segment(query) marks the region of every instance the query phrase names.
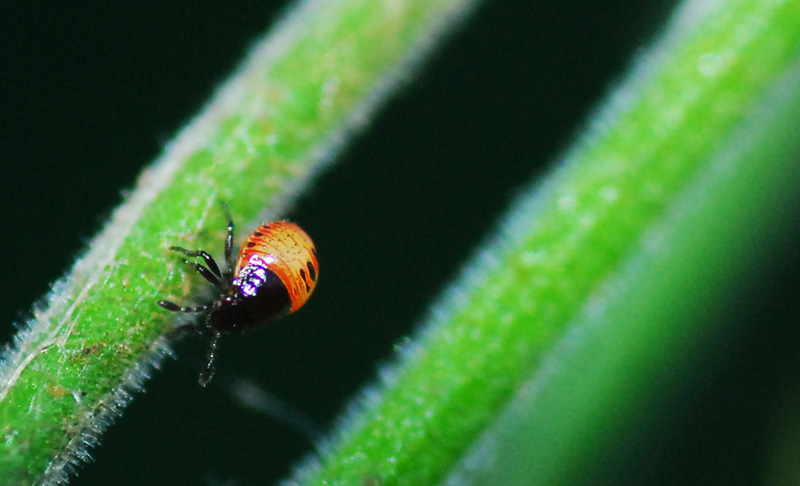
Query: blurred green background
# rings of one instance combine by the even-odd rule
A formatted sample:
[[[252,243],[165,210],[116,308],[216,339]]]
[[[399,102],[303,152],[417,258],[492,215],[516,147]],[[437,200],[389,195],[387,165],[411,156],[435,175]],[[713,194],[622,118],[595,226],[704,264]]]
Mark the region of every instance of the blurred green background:
[[[321,283],[305,311],[245,338],[231,337],[223,341],[216,380],[205,390],[195,383],[205,342],[190,339],[175,346],[179,361],[169,359],[94,450],[95,460],[71,483],[76,485],[137,484],[266,484],[285,476],[294,462],[313,450],[311,442],[287,424],[241,405],[227,386],[240,378],[269,391],[326,429],[393,351],[393,347],[425,314],[429,303],[481,244],[520,187],[540,176],[581,128],[583,122],[669,16],[673,3],[620,0],[601,2],[520,2],[488,1],[397,94],[289,215],[313,235],[320,253]],[[31,4],[0,15],[2,112],[0,198],[4,278],[0,282],[0,340],[7,342],[34,302],[66,271],[139,174],[241,60],[250,45],[285,10],[286,2],[189,3],[178,5],[151,3],[56,7]],[[719,314],[731,330],[709,354],[708,366],[691,377],[676,376],[670,400],[631,435],[625,435],[595,474],[596,484],[752,484],[762,482],[773,462],[774,430],[784,431],[789,442],[800,434],[790,413],[784,428],[779,409],[799,402],[797,309],[798,225],[793,222],[765,237],[776,249],[760,275],[743,276],[741,290]]]

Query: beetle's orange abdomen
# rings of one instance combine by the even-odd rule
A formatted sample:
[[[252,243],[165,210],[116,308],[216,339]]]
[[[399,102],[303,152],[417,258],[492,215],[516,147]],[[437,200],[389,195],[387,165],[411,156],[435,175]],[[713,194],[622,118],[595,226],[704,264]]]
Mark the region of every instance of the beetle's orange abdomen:
[[[292,313],[304,305],[315,289],[319,270],[314,243],[306,233],[296,224],[286,221],[277,221],[260,225],[242,243],[234,271],[234,280],[238,279],[241,272],[249,265],[265,266],[276,275],[285,287],[291,301],[291,307],[288,313]]]

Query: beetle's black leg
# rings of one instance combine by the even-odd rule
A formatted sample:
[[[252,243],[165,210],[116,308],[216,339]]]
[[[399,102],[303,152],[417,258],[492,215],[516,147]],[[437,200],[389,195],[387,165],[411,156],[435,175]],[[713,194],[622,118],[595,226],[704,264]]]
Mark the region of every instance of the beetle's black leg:
[[[227,205],[228,204],[222,203],[224,209],[227,221],[227,233],[225,245],[225,257],[228,268],[228,272],[232,274],[234,270],[235,263],[233,259],[233,254],[234,224]]]
[[[185,263],[189,265],[194,267],[198,273],[209,282],[221,291],[225,291],[225,286],[221,279],[212,273],[210,269],[207,268],[200,264],[184,260]]]
[[[200,372],[199,380],[199,384],[204,387],[209,383],[214,374],[214,363],[221,335],[219,331],[213,330],[206,356],[206,361]]]
[[[179,252],[191,257],[201,257],[204,261],[213,275],[217,277],[217,279],[222,279],[222,274],[216,262],[212,256],[204,250],[200,250],[196,251],[187,250],[183,248],[175,246],[171,246],[169,249],[173,251]]]
[[[201,306],[189,307],[180,306],[170,301],[163,300],[159,300],[158,305],[165,309],[173,312],[194,313],[198,313],[205,312],[211,309],[213,307],[210,305],[205,305]]]

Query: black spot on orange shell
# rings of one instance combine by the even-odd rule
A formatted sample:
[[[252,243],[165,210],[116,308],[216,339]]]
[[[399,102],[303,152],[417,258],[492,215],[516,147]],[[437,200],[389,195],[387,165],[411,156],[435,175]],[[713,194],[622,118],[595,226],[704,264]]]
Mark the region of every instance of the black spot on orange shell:
[[[316,271],[311,261],[306,262],[310,277],[312,281],[316,281]]]

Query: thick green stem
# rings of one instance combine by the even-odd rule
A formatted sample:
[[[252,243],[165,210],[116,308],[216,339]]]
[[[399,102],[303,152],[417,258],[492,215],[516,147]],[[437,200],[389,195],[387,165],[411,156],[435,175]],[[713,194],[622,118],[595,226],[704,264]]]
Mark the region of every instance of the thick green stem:
[[[470,0],[414,0],[401,2],[339,1],[313,0],[300,3],[251,54],[246,63],[221,90],[209,106],[169,146],[163,156],[142,174],[134,191],[68,275],[56,284],[45,305],[35,310],[33,318],[3,356],[0,372],[0,477],[7,486],[64,479],[72,463],[81,461],[112,418],[119,413],[167,350],[165,334],[176,318],[156,305],[157,298],[185,299],[197,276],[188,277],[184,267],[165,250],[171,245],[213,249],[225,230],[220,201],[226,201],[238,222],[273,217],[284,212],[302,187],[329,161],[351,132],[360,126],[435,42],[473,6]]]
[[[668,346],[686,331],[685,313],[672,313],[684,302],[668,302],[655,298],[635,302],[636,313],[648,317],[618,326],[620,316],[610,311],[599,325],[625,344],[608,348],[582,341],[582,312],[602,314],[610,285],[621,272],[641,272],[623,281],[633,289],[615,289],[611,297],[634,291],[645,280],[656,286],[660,281],[648,271],[665,266],[635,265],[636,260],[673,240],[663,240],[655,229],[670,235],[681,221],[668,221],[675,209],[696,207],[705,212],[693,221],[713,220],[715,212],[742,199],[742,192],[715,190],[713,204],[702,188],[717,188],[733,170],[739,183],[762,189],[774,181],[775,194],[786,195],[792,186],[781,174],[794,172],[794,150],[771,150],[778,146],[765,142],[773,132],[756,128],[772,112],[758,110],[767,97],[771,106],[797,113],[797,83],[785,83],[800,55],[800,3],[789,1],[761,2],[718,1],[709,12],[683,10],[653,49],[647,52],[592,122],[589,132],[571,149],[546,180],[515,205],[505,223],[438,306],[414,345],[404,350],[379,390],[371,392],[365,406],[341,433],[330,452],[298,474],[298,484],[342,484],[420,485],[440,482],[473,442],[491,426],[517,391],[539,370],[539,380],[532,385],[537,393],[558,364],[558,346],[578,341],[590,356],[605,356],[603,383],[630,379],[642,385],[639,364],[648,369],[674,358],[675,350]],[[569,442],[551,458],[549,445],[578,436],[584,422],[565,432],[541,426],[547,419],[535,410],[538,426],[518,444],[510,433],[499,456],[501,471],[475,484],[506,484],[510,471],[529,461],[525,471],[541,473],[542,482],[569,468],[576,455]],[[595,394],[573,394],[581,399],[546,409],[557,414],[560,426],[569,427],[571,417],[587,419],[580,409],[605,411],[626,403],[627,395],[610,393],[606,387],[586,387]],[[696,240],[698,255],[715,254],[710,283],[700,271],[673,279],[681,290],[724,284],[729,244],[716,253],[707,251],[707,241]],[[491,452],[473,455],[454,484],[461,484],[478,463],[491,461]],[[761,158],[770,167],[757,177],[747,176]],[[783,146],[796,147],[796,136],[787,137],[786,124],[775,123],[783,128]],[[669,265],[700,265],[696,254]],[[778,198],[758,198],[764,215]],[[727,220],[719,228],[754,231],[764,227],[741,228]],[[680,251],[693,251],[693,245],[679,239]],[[660,340],[652,346],[647,342],[649,331]],[[532,478],[516,475],[517,484],[527,484]],[[690,234],[697,237],[706,233],[695,225]],[[683,292],[685,298],[698,299],[699,292]],[[631,356],[630,348],[652,350]],[[507,451],[514,451],[513,460],[502,461]],[[552,351],[557,364],[544,361]],[[592,409],[593,400],[604,406]]]

